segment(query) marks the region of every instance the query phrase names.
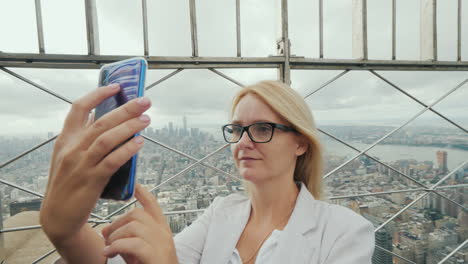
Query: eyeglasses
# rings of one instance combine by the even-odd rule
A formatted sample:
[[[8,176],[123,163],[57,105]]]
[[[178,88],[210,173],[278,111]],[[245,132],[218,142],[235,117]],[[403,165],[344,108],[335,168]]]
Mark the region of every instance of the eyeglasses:
[[[286,132],[296,131],[295,129],[287,126],[275,123],[265,122],[259,122],[247,126],[243,126],[236,124],[228,124],[223,126],[222,128],[225,141],[229,143],[237,143],[242,137],[245,130],[249,137],[253,142],[258,143],[265,143],[270,142],[273,136],[275,127],[276,128]]]

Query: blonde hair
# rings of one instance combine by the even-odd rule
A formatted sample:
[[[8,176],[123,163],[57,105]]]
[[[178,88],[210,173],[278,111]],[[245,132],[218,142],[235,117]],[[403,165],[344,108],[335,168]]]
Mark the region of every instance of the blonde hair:
[[[242,98],[248,94],[254,94],[262,100],[268,105],[291,126],[306,139],[308,146],[306,152],[297,158],[294,174],[294,181],[299,181],[304,183],[316,200],[322,199],[322,150],[312,114],[309,108],[302,97],[294,90],[282,82],[276,81],[262,81],[255,84],[245,87],[236,94],[233,100],[231,111],[231,119],[238,104]]]

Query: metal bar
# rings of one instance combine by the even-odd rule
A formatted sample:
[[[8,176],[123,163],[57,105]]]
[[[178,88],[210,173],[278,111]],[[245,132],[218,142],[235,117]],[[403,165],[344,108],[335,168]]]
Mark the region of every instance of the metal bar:
[[[178,173],[165,180],[165,181],[156,186],[149,190],[151,192],[170,181],[176,177],[183,174],[187,171],[191,169],[195,166],[199,164],[204,162],[204,161],[220,151],[226,148],[231,144],[228,143],[212,152],[196,162],[193,163],[188,166]],[[137,201],[138,200],[134,199],[132,201],[121,207],[105,217],[105,219],[108,219],[137,202]]]
[[[373,231],[376,232],[382,228],[398,216],[405,211],[414,204],[431,192],[428,191],[418,197],[409,204],[403,208],[398,212],[388,219],[378,227]],[[463,162],[448,174],[441,179],[435,184],[431,187],[430,186],[429,190],[433,190],[441,183],[451,176],[457,171],[468,163],[468,159],[467,161]]]
[[[195,0],[189,0],[190,6],[190,19],[192,47],[192,56],[194,57],[198,57],[198,47],[197,32],[196,13],[196,9]]]
[[[349,70],[345,70],[334,77],[320,86],[320,87],[303,97],[305,101],[308,97],[314,94],[327,86],[338,79],[344,75],[349,72]]]
[[[374,147],[379,143],[384,140],[388,137],[407,125],[408,124],[421,115],[429,109],[438,103],[446,97],[462,86],[467,82],[468,82],[468,79],[466,79],[463,81],[455,87],[446,93],[441,97],[415,115],[403,124],[390,132],[386,135],[381,138],[365,149],[358,154],[328,173],[324,176],[324,180],[326,178],[348,164],[353,160]]]
[[[370,72],[391,86],[399,91],[412,99],[421,105],[425,107],[427,107],[427,105],[422,102],[396,85],[385,78],[383,77],[379,74],[372,70],[370,70]],[[434,109],[433,108],[429,108],[429,110],[437,115],[450,123],[460,129],[466,133],[468,133],[468,130],[464,128],[455,122],[451,120]]]
[[[281,0],[281,9],[282,27],[282,31],[284,46],[284,66],[282,70],[283,82],[284,82],[289,85],[291,84],[290,71],[290,42],[289,38],[288,21],[288,0]]]
[[[184,69],[178,69],[174,71],[167,75],[155,82],[149,85],[144,89],[147,90],[148,90],[159,84],[175,75],[183,70]]]
[[[319,58],[323,58],[323,0],[319,0]]]
[[[440,264],[441,264],[445,262],[457,252],[461,249],[468,243],[468,239],[467,239],[454,250],[443,259],[439,262],[437,263]]]
[[[375,196],[391,194],[396,193],[415,192],[424,191],[428,189],[424,188],[418,188],[416,189],[399,190],[393,191],[380,192],[372,193],[367,193],[354,195],[334,196],[329,198],[329,200],[334,200],[345,199],[370,196]]]
[[[143,137],[151,142],[152,142],[170,151],[174,152],[191,160],[195,162],[198,162],[199,160],[185,153],[173,148],[158,141],[147,136],[143,135],[141,136]],[[202,165],[206,167],[214,170],[225,175],[234,179],[238,181],[242,180],[241,179],[220,169],[208,164],[203,162],[203,163],[199,164]]]
[[[223,73],[216,70],[217,69],[209,68],[209,70],[222,77],[232,82],[240,87],[245,87],[245,85],[239,82],[232,78],[231,78]]]
[[[437,1],[435,0],[433,0],[432,4],[433,6],[433,14],[432,12],[433,17],[432,21],[433,23],[432,28],[433,26],[433,57],[436,62],[438,60],[437,51]]]
[[[398,258],[408,263],[416,264],[418,264],[414,262],[405,258],[404,257],[397,254],[388,250],[377,245],[375,247],[379,250],[381,250]]]
[[[53,249],[49,251],[43,255],[32,262],[32,264],[36,264],[40,262],[57,251],[55,250],[57,249]]]
[[[459,184],[455,185],[448,185],[444,186],[436,187],[436,189],[444,189],[457,188],[461,188],[468,187],[468,184]]]
[[[363,50],[363,60],[367,60],[368,58],[368,52],[367,33],[367,0],[362,0],[362,7],[363,11],[362,18],[362,24],[363,40],[362,38],[363,44],[362,43]]]
[[[390,191],[382,192],[368,193],[352,195],[334,196],[333,196],[327,199],[331,200],[335,200],[353,198],[371,196],[375,196],[391,194],[395,193],[416,192],[425,191],[429,191],[429,188],[418,188],[414,189],[410,189],[402,190]],[[468,184],[462,184],[458,185],[456,185],[442,186],[434,189],[441,190],[455,188],[459,188],[468,187]],[[439,193],[436,191],[431,191],[434,193]]]
[[[403,173],[389,165],[365,153],[362,154],[364,155],[376,162],[395,172],[401,175],[410,180],[418,185],[423,187],[427,189],[429,187],[410,176]],[[348,147],[358,152],[360,152],[360,150],[351,145],[344,141],[327,132],[322,129],[318,129],[320,132],[330,137]]]
[[[400,71],[404,70],[411,71],[468,71],[468,61],[461,62],[453,61],[432,61],[390,60],[369,60],[365,61],[350,59],[322,59],[298,57],[294,56],[290,58],[290,65],[291,69],[296,69],[349,70],[383,70]],[[0,52],[0,66],[36,68],[58,68],[81,69],[99,69],[101,64],[108,63],[130,58],[135,56],[79,55],[44,54],[10,53]],[[277,68],[286,61],[283,56],[258,57],[176,57],[148,56],[147,61],[150,69],[207,68]]]
[[[171,211],[165,212],[162,214],[167,215],[182,214],[195,213],[202,212],[206,210],[204,209],[196,209],[192,210],[188,210],[176,211]]]
[[[27,188],[22,187],[14,183],[1,179],[0,178],[0,183],[4,184],[11,187],[18,189],[22,191],[33,195],[38,197],[43,198],[44,196],[43,194],[30,190]]]
[[[240,14],[240,0],[236,0],[236,37],[237,57],[241,57],[241,33]]]
[[[396,58],[396,0],[392,0],[392,60],[395,60]]]
[[[0,169],[1,169],[15,161],[19,159],[37,149],[45,145],[54,140],[59,136],[57,135],[40,143],[31,148],[16,156],[5,162],[0,165]]]
[[[1,228],[0,233],[14,232],[19,231],[33,230],[37,229],[41,229],[43,227],[40,225],[33,225],[31,226],[26,226],[11,228],[2,229]],[[91,223],[96,223],[100,224],[107,223],[111,223],[111,220],[101,220],[97,221],[93,220],[89,220],[86,222]]]
[[[35,0],[36,21],[37,30],[38,42],[39,49],[39,53],[44,54],[45,52],[44,41],[43,26],[42,19],[41,0]]]
[[[28,79],[10,70],[3,67],[0,67],[0,70],[2,70],[7,73],[29,84],[49,94],[66,102],[70,104],[72,104],[72,101],[50,90]]]
[[[364,154],[364,155],[376,162],[401,175],[410,180],[418,185],[422,186],[424,191],[431,191],[428,186],[425,185],[412,177],[401,172],[391,166],[386,164],[375,158],[365,153]],[[320,132],[334,139],[352,149],[358,152],[360,152],[360,150],[351,145],[344,141],[321,129],[318,129]],[[433,191],[434,193],[451,202],[460,207],[465,211],[468,211],[468,209],[464,206],[450,198],[436,191]]]
[[[87,35],[88,53],[90,55],[97,55],[100,53],[99,36],[97,16],[97,14],[96,4],[95,0],[85,0],[86,27],[87,31]]]
[[[142,10],[143,24],[143,28],[144,46],[144,54],[145,56],[149,56],[149,52],[148,37],[148,31],[147,12],[147,0],[142,0]]]
[[[461,0],[458,0],[457,13],[457,61],[461,61],[461,26],[462,28],[461,19],[461,14],[462,4]]]

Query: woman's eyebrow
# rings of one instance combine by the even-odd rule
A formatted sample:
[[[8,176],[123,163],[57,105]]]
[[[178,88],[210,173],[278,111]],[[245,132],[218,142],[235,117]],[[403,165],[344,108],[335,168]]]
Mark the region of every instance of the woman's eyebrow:
[[[273,122],[271,120],[263,119],[258,119],[254,120],[248,124],[259,123],[264,123],[267,122],[265,123]],[[239,120],[232,120],[231,123],[234,124],[241,124],[244,123]]]

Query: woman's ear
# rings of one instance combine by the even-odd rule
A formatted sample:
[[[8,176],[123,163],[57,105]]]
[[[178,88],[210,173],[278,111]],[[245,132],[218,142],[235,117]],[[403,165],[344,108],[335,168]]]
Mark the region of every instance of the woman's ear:
[[[298,156],[298,157],[302,155],[308,150],[309,146],[307,139],[302,135],[298,135],[297,137],[298,143],[296,150],[296,156]]]

